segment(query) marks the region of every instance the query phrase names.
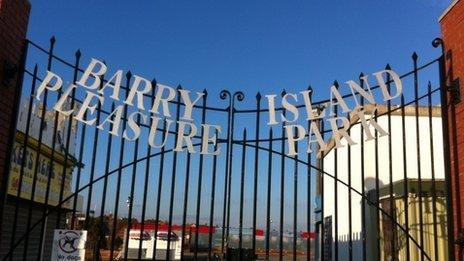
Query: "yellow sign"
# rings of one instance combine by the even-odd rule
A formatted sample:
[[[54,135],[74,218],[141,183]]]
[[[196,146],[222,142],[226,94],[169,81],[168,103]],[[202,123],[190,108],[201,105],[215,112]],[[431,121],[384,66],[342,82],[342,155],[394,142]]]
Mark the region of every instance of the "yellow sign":
[[[72,182],[72,173],[75,163],[75,159],[69,157],[66,163],[66,169],[65,165],[64,155],[58,152],[54,152],[54,161],[51,160],[51,149],[46,145],[39,146],[38,141],[29,136],[26,148],[26,152],[24,155],[24,134],[18,131],[12,153],[12,159],[10,173],[10,180],[8,192],[10,195],[17,196],[20,183],[20,176],[22,171],[21,193],[19,197],[41,203],[46,203],[46,197],[47,187],[49,188],[48,201],[48,205],[58,205],[60,198],[60,194],[62,194],[62,199],[64,199],[72,194],[71,184]],[[69,200],[60,207],[67,208],[72,208],[72,200]],[[35,190],[32,198],[33,185],[35,182]],[[37,173],[36,177],[34,183],[34,173]],[[37,158],[37,156],[40,149],[40,154]]]

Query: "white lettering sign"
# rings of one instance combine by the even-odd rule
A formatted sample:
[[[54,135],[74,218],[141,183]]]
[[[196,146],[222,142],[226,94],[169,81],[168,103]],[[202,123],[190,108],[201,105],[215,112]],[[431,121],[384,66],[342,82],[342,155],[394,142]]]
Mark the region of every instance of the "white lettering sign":
[[[160,149],[165,146],[169,134],[177,130],[177,138],[173,147],[174,151],[215,155],[219,154],[220,148],[214,149],[222,129],[218,124],[195,124],[192,116],[194,106],[198,106],[206,97],[206,92],[193,92],[180,88],[174,88],[159,84],[155,84],[143,77],[134,75],[130,85],[126,91],[121,92],[121,84],[124,72],[118,69],[106,82],[102,80],[108,70],[107,65],[96,59],[92,59],[77,83],[63,87],[63,78],[49,70],[34,95],[38,101],[47,92],[60,91],[62,95],[53,106],[56,111],[77,121],[89,125],[94,125],[101,130],[107,129],[110,134],[131,141],[137,140],[141,137],[147,137],[147,142],[152,148]],[[320,110],[315,110],[309,90],[296,93],[286,93],[282,96],[274,94],[265,95],[268,111],[267,126],[284,124],[288,145],[287,155],[294,157],[297,153],[297,143],[306,140],[308,146],[307,153],[311,153],[311,144],[316,143],[322,151],[328,148],[315,122],[324,120],[330,128],[336,148],[344,146],[340,139],[345,139],[348,145],[356,144],[347,131],[351,124],[350,119],[341,115],[356,114],[364,129],[366,141],[373,140],[372,127],[381,134],[379,138],[388,134],[376,121],[373,117],[366,117],[359,98],[364,98],[375,110],[376,100],[386,102],[401,96],[403,88],[400,76],[392,70],[382,70],[372,74],[369,79],[368,74],[360,79],[365,85],[359,84],[352,80],[346,81],[342,87],[335,83],[328,89],[330,98]],[[84,90],[85,94],[79,107],[63,110],[63,104],[76,89]],[[173,119],[170,103],[180,101],[183,112],[175,122]],[[97,115],[98,109],[109,103],[114,103],[113,111],[103,115],[97,124]],[[374,81],[381,93],[381,97],[375,97],[369,81]],[[141,124],[149,126],[148,135],[142,135]],[[344,88],[352,94],[343,96],[339,88]],[[305,120],[305,125],[297,124],[300,117]],[[335,113],[335,109],[340,110],[339,114]],[[155,97],[149,97],[153,92]]]

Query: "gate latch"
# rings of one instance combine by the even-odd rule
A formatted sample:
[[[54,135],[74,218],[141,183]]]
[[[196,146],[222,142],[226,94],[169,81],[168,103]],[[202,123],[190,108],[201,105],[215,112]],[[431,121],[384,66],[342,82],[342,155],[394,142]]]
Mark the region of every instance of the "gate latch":
[[[450,85],[447,86],[447,91],[451,92],[450,93],[450,98],[454,105],[460,103],[461,99],[460,84],[460,80],[461,79],[457,78],[453,80],[452,80],[450,84]]]

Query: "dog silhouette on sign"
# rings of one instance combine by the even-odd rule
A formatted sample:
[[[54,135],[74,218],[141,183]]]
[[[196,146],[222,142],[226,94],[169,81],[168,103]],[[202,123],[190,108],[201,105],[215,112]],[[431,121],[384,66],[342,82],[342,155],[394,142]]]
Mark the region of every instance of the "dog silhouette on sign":
[[[77,241],[80,237],[76,232],[70,231],[68,231],[64,233],[59,241],[59,246],[62,251],[66,253],[72,253],[76,251],[77,250],[76,243],[76,239]]]

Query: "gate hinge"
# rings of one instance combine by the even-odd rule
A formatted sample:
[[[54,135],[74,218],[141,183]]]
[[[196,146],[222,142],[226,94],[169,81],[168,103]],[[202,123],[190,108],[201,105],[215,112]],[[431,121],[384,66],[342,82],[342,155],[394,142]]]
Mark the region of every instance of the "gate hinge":
[[[450,97],[451,101],[453,104],[457,104],[460,103],[461,99],[460,83],[460,79],[458,78],[457,78],[452,81],[451,81],[450,85],[447,85],[447,91],[451,92],[450,93]]]

